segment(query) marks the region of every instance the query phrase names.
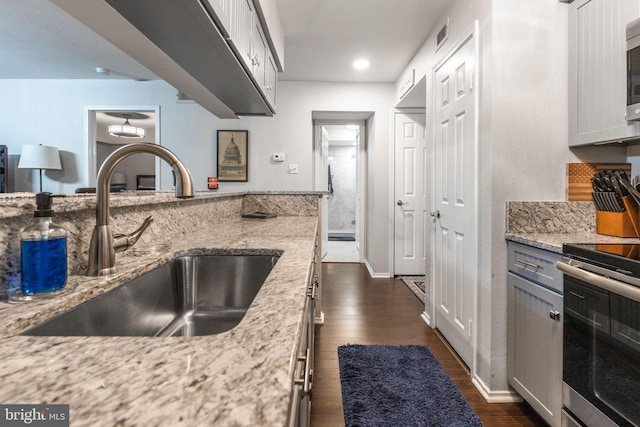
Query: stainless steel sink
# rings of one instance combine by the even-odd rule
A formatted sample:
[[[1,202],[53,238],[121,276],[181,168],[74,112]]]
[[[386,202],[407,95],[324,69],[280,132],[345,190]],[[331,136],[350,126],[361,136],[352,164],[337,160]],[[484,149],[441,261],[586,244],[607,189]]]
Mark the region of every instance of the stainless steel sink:
[[[207,255],[181,256],[147,273],[24,332],[23,335],[55,336],[187,336],[210,335],[228,331],[239,324],[268,275],[280,257],[275,255]]]

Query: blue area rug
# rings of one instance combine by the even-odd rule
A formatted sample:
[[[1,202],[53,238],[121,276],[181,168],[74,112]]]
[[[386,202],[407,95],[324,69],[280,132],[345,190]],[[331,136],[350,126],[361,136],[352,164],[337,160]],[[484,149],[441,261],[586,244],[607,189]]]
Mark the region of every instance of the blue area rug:
[[[339,364],[345,423],[347,427],[384,426],[459,427],[483,426],[480,421],[427,346],[346,345],[338,347]]]

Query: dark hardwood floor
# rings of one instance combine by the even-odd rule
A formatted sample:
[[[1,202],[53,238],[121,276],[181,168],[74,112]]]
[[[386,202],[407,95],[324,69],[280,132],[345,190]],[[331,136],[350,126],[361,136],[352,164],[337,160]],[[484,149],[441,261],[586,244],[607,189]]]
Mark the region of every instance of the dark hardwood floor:
[[[399,279],[371,279],[365,266],[361,264],[335,263],[324,263],[323,268],[323,309],[326,324],[316,327],[315,363],[311,420],[311,427],[344,426],[337,348],[341,345],[350,344],[428,345],[486,427],[499,426],[546,426],[526,403],[512,404],[487,404],[473,385],[467,369],[434,330],[426,325],[420,317],[423,310],[422,304]]]

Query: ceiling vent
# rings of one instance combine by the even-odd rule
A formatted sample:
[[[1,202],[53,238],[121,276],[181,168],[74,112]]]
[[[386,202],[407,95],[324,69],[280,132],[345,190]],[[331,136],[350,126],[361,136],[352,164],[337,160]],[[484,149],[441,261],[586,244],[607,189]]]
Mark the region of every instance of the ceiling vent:
[[[449,17],[447,17],[445,23],[442,28],[441,28],[437,34],[436,39],[437,44],[436,51],[445,43],[448,38],[449,26]]]

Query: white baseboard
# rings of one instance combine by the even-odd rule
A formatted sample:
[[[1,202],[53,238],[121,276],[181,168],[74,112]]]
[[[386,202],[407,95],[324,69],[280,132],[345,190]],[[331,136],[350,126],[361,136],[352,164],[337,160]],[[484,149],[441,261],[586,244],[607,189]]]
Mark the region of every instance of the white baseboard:
[[[478,390],[487,403],[517,403],[523,401],[522,397],[514,391],[510,390],[490,391],[486,386],[479,378],[474,376],[472,379],[472,383]]]
[[[433,327],[431,319],[429,315],[425,312],[424,311],[421,315],[422,320],[428,325],[428,326]]]
[[[374,272],[371,267],[367,260],[365,258],[364,263],[371,277],[372,278],[389,278],[391,277],[390,273],[374,273]]]

